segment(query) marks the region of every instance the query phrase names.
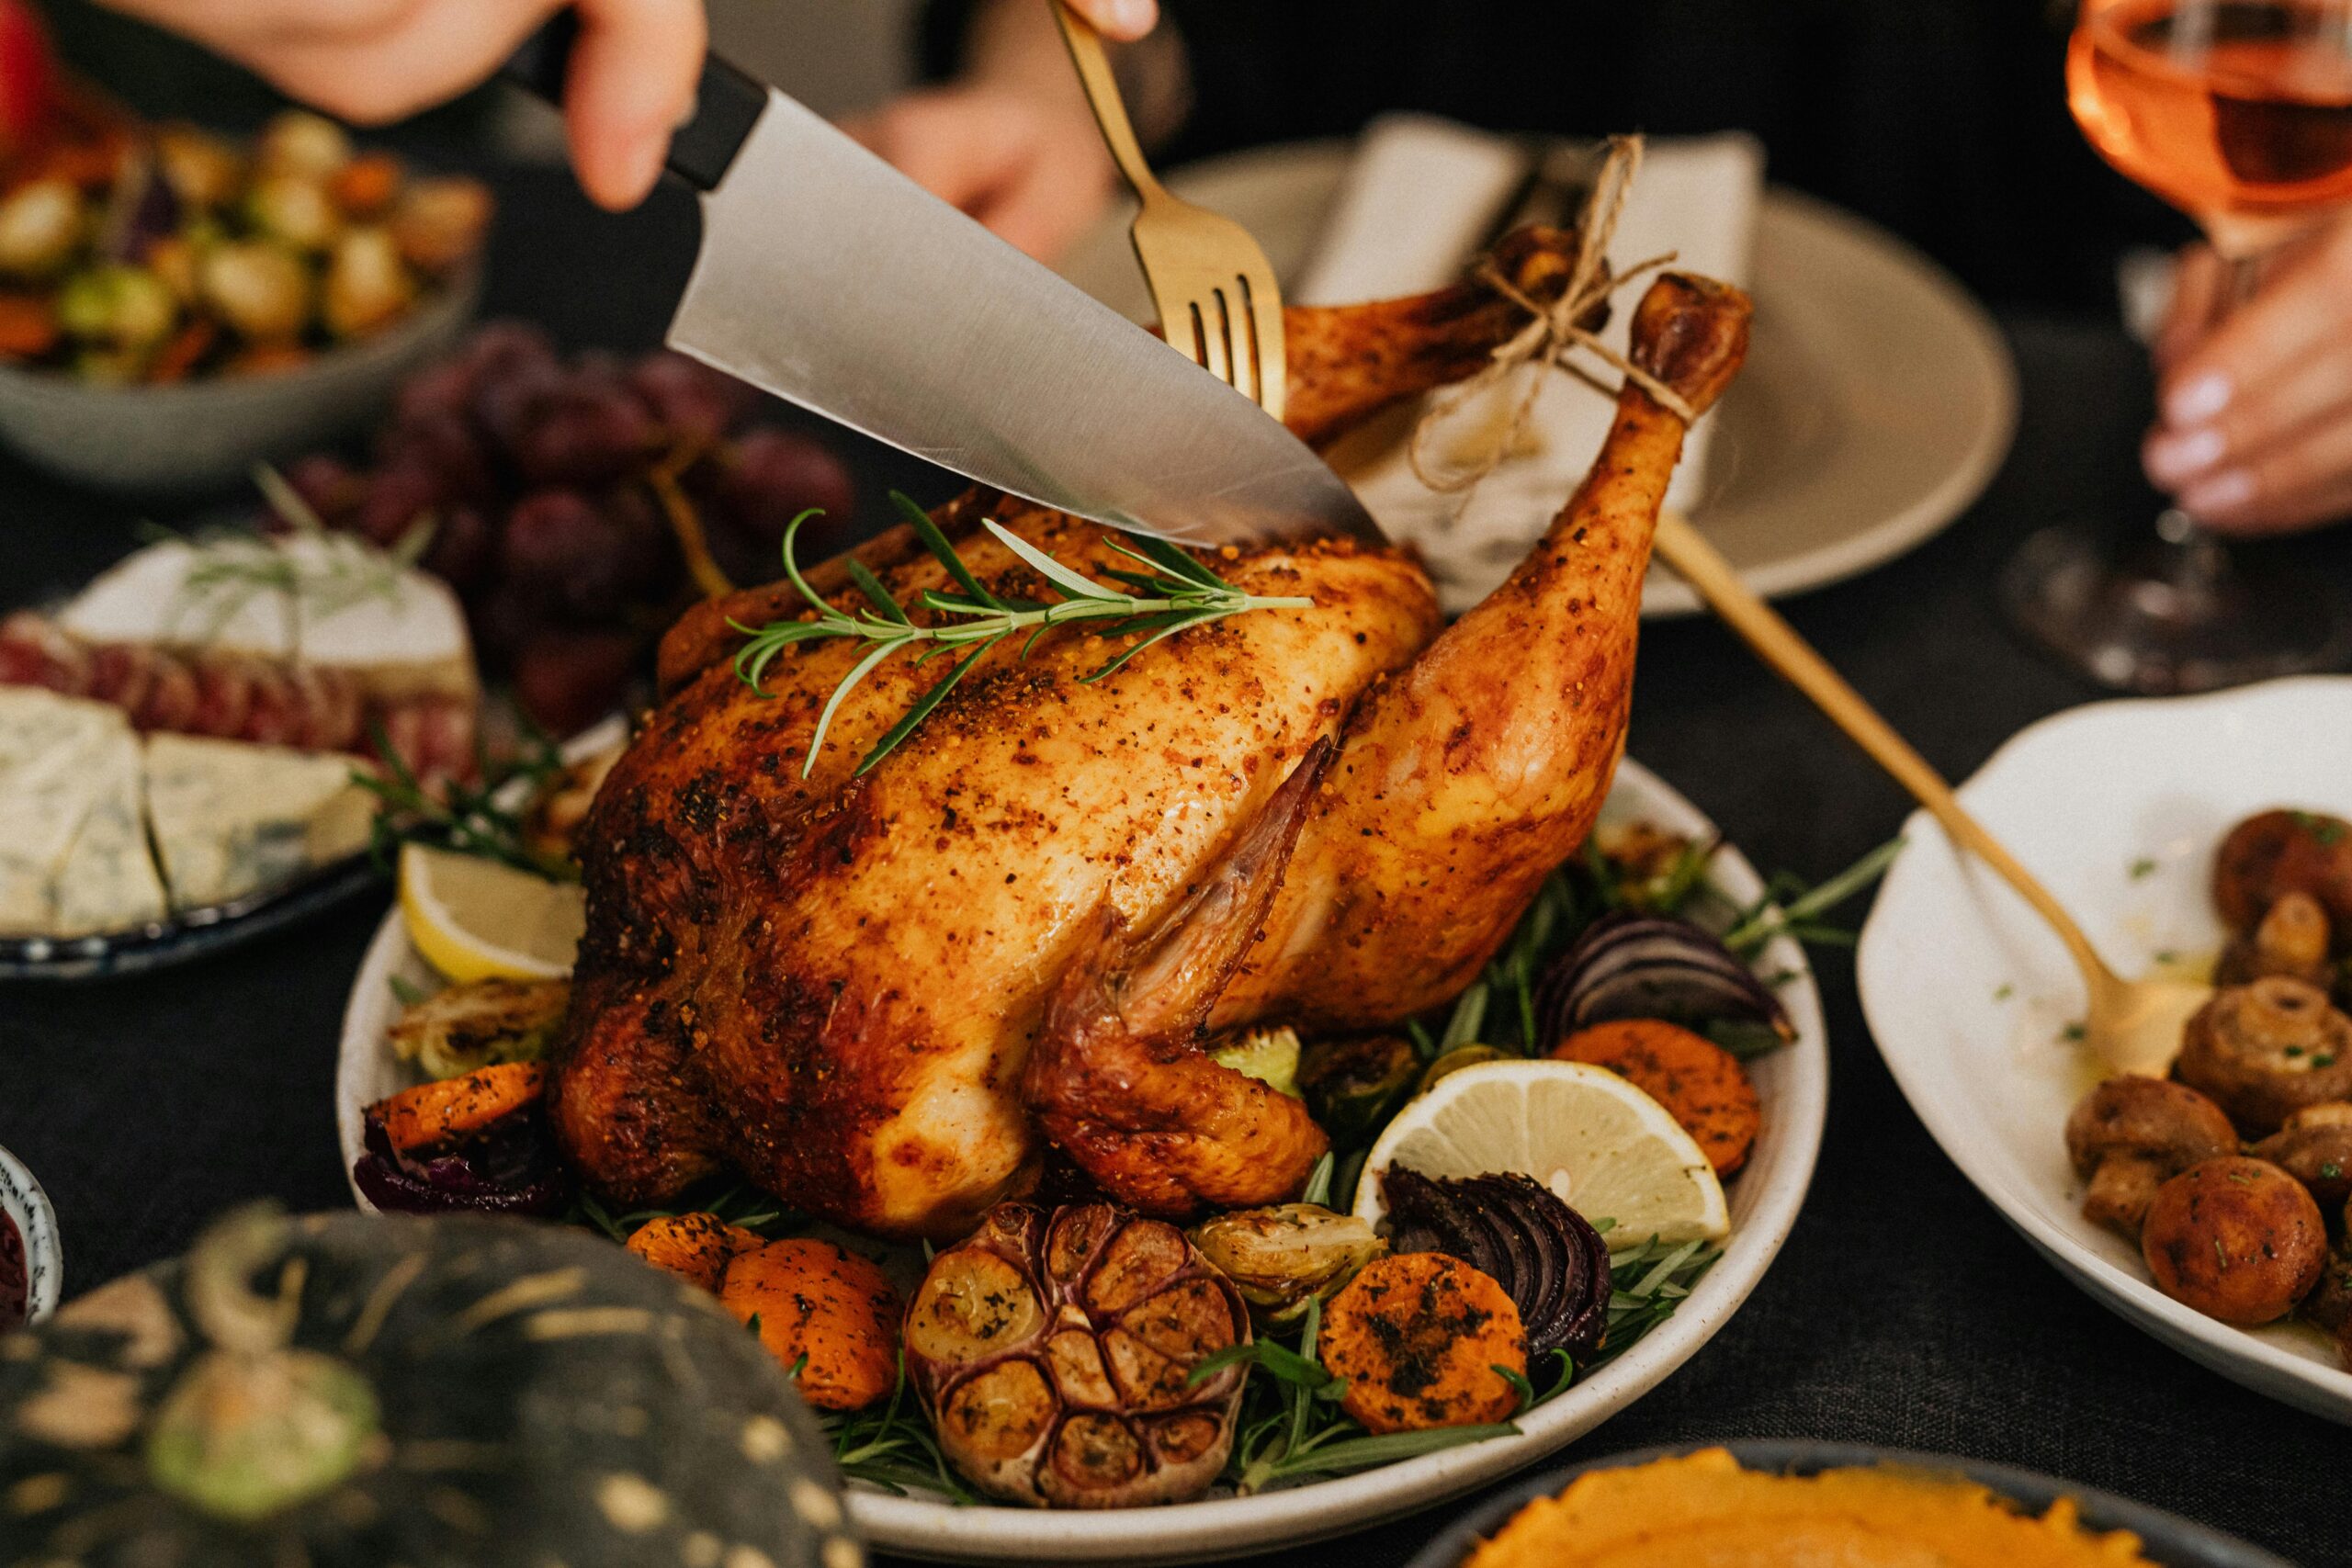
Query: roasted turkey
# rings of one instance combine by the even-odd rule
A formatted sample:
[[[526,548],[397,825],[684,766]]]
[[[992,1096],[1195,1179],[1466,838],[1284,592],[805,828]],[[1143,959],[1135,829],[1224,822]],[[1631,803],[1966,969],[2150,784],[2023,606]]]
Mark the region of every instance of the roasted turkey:
[[[1111,649],[1080,629],[1000,646],[915,732],[863,778],[857,763],[941,672],[900,657],[881,667],[841,707],[809,778],[801,774],[818,711],[865,649],[831,640],[798,645],[775,661],[759,695],[731,668],[745,626],[796,614],[788,589],[760,588],[696,608],[664,640],[662,702],[602,788],[581,837],[589,914],[549,1100],[558,1138],[589,1181],[623,1203],[654,1203],[729,1168],[797,1208],[875,1235],[955,1236],[1035,1180],[1051,1143],[1119,1200],[1164,1216],[1294,1196],[1325,1144],[1298,1101],[1216,1064],[1201,1045],[1214,1032],[1261,1021],[1335,1032],[1390,1024],[1456,994],[1503,942],[1540,885],[1588,834],[1623,750],[1650,532],[1685,434],[1682,419],[1630,385],[1590,473],[1511,579],[1449,628],[1412,554],[1330,539],[1219,552],[1216,570],[1252,593],[1312,596],[1313,609],[1247,613],[1159,642],[1099,683],[1080,682]],[[1396,400],[1472,373],[1528,321],[1524,308],[1475,281],[1431,295],[1351,309],[1288,310],[1291,423],[1309,440],[1328,440]],[[1749,303],[1734,288],[1670,274],[1648,286],[1633,321],[1634,361],[1703,412],[1742,361]],[[992,592],[1044,595],[1039,578],[977,526],[984,513],[1082,572],[1119,566],[1099,526],[993,494],[970,494],[941,511],[938,522]],[[1507,243],[1495,264],[1530,299],[1557,298],[1571,265],[1573,236],[1530,231]],[[903,530],[860,552],[901,604],[953,585]]]

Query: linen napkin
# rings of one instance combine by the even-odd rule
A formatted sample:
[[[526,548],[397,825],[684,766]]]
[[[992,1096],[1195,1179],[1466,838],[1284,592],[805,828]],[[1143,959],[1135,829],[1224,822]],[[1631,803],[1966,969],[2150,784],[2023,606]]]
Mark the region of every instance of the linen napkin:
[[[1460,276],[1466,255],[1489,231],[1526,173],[1527,144],[1428,116],[1393,116],[1376,121],[1364,132],[1315,258],[1294,294],[1300,303],[1333,303],[1389,298],[1442,287]],[[1580,480],[1611,423],[1611,402],[1557,370],[1546,370],[1532,416],[1516,446],[1464,505],[1459,495],[1432,491],[1413,472],[1403,446],[1411,423],[1402,415],[1342,445],[1332,459],[1391,536],[1422,550],[1449,614],[1466,609],[1502,581]],[[1611,246],[1611,262],[1621,268],[1670,250],[1677,267],[1744,285],[1748,279],[1764,163],[1761,145],[1743,133],[1651,141]],[[1507,383],[1451,416],[1436,442],[1441,457],[1453,445],[1471,451],[1498,438],[1525,385]],[[1690,436],[1668,503],[1686,510],[1702,493],[1711,421],[1702,420]],[[1623,353],[1640,282],[1616,295],[1604,341]],[[1611,386],[1615,374],[1589,355],[1587,361]]]

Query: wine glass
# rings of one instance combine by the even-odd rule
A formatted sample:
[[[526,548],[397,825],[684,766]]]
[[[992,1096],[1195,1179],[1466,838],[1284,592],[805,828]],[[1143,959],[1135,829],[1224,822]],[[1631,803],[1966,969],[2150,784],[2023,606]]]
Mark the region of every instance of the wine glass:
[[[2252,294],[2267,257],[2352,199],[2352,0],[2083,0],[2066,59],[2069,107],[2092,146],[2118,170],[2197,220],[2229,270],[2218,308],[2223,313]],[[2005,571],[2001,597],[2016,622],[2073,666],[2110,686],[2150,693],[2198,691],[2337,665],[2352,648],[2352,626],[2332,584],[2319,576],[2237,559],[2179,508],[2164,510],[2152,534],[2120,543],[2065,526],[2030,538]]]

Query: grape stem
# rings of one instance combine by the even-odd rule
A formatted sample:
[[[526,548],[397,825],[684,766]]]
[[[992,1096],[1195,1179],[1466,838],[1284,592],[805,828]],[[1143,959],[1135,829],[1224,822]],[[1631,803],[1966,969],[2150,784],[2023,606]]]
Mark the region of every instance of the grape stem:
[[[920,607],[951,618],[933,625],[916,625],[865,565],[850,557],[847,572],[868,604],[854,614],[831,606],[807,583],[795,560],[794,545],[798,529],[816,511],[802,512],[786,528],[781,547],[786,573],[812,613],[755,627],[731,620],[728,624],[749,639],[733,660],[737,676],[763,698],[773,696],[761,683],[773,660],[789,646],[816,640],[851,638],[872,645],[829,697],[817,720],[801,774],[808,777],[832,720],[850,691],[892,655],[922,644],[914,662],[954,649],[962,655],[864,758],[853,776],[862,776],[914,730],[985,654],[1016,632],[1029,633],[1017,657],[1024,659],[1054,627],[1079,622],[1102,622],[1097,634],[1109,638],[1141,637],[1080,679],[1088,683],[1104,679],[1145,649],[1181,631],[1249,610],[1312,608],[1308,596],[1255,596],[1228,584],[1188,553],[1168,542],[1142,536],[1107,538],[1110,547],[1139,564],[1141,571],[1108,569],[1102,573],[1123,585],[1113,587],[1075,571],[988,518],[981,525],[992,537],[1046,579],[1060,598],[1048,602],[994,593],[981,584],[930,518],[908,498],[893,496],[922,541],[946,569],[962,592],[948,594],[927,589],[918,598]]]

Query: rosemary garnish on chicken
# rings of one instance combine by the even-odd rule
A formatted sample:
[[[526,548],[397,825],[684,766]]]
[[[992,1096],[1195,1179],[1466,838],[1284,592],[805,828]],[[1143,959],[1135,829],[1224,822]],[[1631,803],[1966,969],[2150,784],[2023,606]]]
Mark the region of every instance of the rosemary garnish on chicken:
[[[773,660],[790,645],[826,638],[857,638],[873,645],[830,695],[817,720],[801,773],[808,777],[841,703],[867,674],[896,653],[917,648],[916,664],[944,651],[959,653],[954,664],[869,750],[855,772],[862,776],[911,733],[985,654],[1008,637],[1028,633],[1019,657],[1025,658],[1046,633],[1059,626],[1086,621],[1106,639],[1139,638],[1080,680],[1088,683],[1104,679],[1145,649],[1179,632],[1249,610],[1310,608],[1308,596],[1256,596],[1230,585],[1186,552],[1167,542],[1141,536],[1109,537],[1108,546],[1145,570],[1104,569],[1115,588],[1075,571],[991,520],[981,520],[988,534],[1046,580],[1060,597],[1051,602],[993,593],[978,581],[929,517],[906,496],[892,495],[916,534],[962,590],[952,594],[925,590],[919,606],[946,618],[934,625],[916,625],[864,563],[849,557],[846,570],[868,604],[854,615],[831,605],[803,579],[794,555],[795,536],[813,512],[803,513],[786,527],[782,547],[786,574],[815,615],[753,627],[730,620],[728,624],[750,638],[734,659],[737,676],[763,698],[763,677]]]

